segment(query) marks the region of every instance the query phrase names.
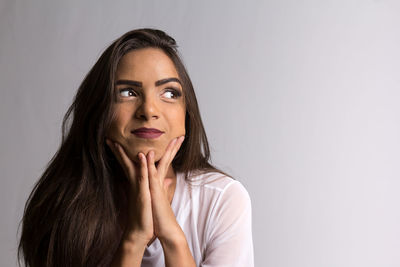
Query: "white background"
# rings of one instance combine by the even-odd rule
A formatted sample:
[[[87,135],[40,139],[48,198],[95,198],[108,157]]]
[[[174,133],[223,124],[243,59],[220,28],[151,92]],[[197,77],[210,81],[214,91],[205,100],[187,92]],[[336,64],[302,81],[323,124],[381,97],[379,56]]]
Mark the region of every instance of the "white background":
[[[40,1],[0,0],[0,164],[1,176],[0,199],[0,266],[16,266],[17,230],[28,194],[60,144],[62,119],[81,81],[104,49],[116,38],[125,32],[138,27],[155,27],[164,30],[176,39],[195,87],[203,119],[211,146],[214,163],[243,183],[250,193],[253,207],[253,232],[256,266],[290,267],[353,266],[367,267],[400,266],[400,54],[400,1],[388,0],[289,1],[285,0],[250,1]]]

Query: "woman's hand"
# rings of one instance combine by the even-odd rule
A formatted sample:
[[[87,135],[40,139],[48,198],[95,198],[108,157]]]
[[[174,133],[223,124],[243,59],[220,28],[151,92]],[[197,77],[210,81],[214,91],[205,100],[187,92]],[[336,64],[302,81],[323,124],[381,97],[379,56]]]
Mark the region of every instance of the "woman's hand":
[[[117,158],[130,182],[130,189],[128,207],[128,223],[125,235],[125,239],[149,245],[153,237],[157,237],[161,240],[167,240],[174,237],[180,228],[176,220],[168,199],[168,188],[173,179],[164,179],[167,173],[171,163],[180,147],[183,141],[184,137],[173,139],[168,146],[163,156],[156,167],[154,160],[154,151],[149,151],[146,157],[142,152],[138,154],[139,164],[137,164],[127,156],[122,146],[107,139],[107,143]]]
[[[168,198],[168,188],[173,179],[165,179],[170,165],[184,140],[184,135],[171,141],[166,150],[165,153],[159,161],[157,167],[155,166],[154,157],[154,151],[149,151],[147,158],[147,164],[149,179],[149,184],[151,199],[153,219],[154,234],[161,242],[166,241],[170,241],[177,237],[183,233],[178,223],[177,222]]]
[[[143,256],[145,244],[149,245],[153,236],[158,237],[164,250],[165,262],[165,266],[196,266],[196,265],[183,232],[176,220],[168,198],[168,188],[171,183],[172,179],[166,179],[166,175],[174,158],[184,139],[183,136],[171,141],[162,157],[159,161],[156,168],[154,160],[154,151],[149,151],[146,157],[143,153],[139,153],[139,167],[133,161],[129,159],[122,146],[118,145],[114,146],[111,142],[107,141],[113,152],[122,166],[131,184],[131,194],[129,195],[128,228],[125,234],[125,239],[131,244],[127,250],[122,249],[122,254],[118,254],[114,260],[116,266],[127,264],[139,266]]]
[[[123,239],[146,245],[150,241],[153,236],[153,222],[151,208],[151,198],[149,190],[149,185],[146,162],[147,162],[143,153],[139,153],[138,157],[140,162],[138,165],[128,157],[121,145],[108,139],[106,141],[115,156],[123,169],[125,174],[129,181],[130,185],[128,199],[128,204],[127,225]]]

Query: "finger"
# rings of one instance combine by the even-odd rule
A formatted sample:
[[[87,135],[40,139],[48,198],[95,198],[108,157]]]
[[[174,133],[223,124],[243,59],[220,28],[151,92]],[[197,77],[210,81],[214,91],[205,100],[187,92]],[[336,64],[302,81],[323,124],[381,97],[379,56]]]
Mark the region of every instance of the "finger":
[[[153,179],[156,178],[158,172],[155,166],[154,157],[154,150],[153,152],[152,150],[148,152],[147,159],[148,172],[149,176],[150,183],[153,182]]]
[[[135,167],[134,162],[130,160],[130,159],[125,152],[125,151],[121,145],[117,143],[114,143],[115,145],[116,150],[118,153],[122,162],[122,165],[125,169],[129,180],[131,181],[132,185],[136,186],[135,176],[136,170],[135,172]]]
[[[140,185],[140,190],[141,196],[150,198],[149,185],[148,172],[147,161],[146,157],[143,153],[139,153],[138,158],[139,156],[140,166],[140,176],[138,180],[139,180]],[[144,199],[141,200],[144,201]]]
[[[159,169],[161,169],[162,168],[165,173],[168,170],[169,166],[173,160],[175,156],[182,144],[184,140],[184,136],[180,136],[182,137],[176,138],[175,142],[171,142],[162,158],[159,163]]]
[[[109,148],[112,149],[111,146],[112,145],[111,141],[107,138],[106,139],[106,143]]]
[[[173,179],[164,179],[164,182],[163,187],[166,193],[167,191],[168,193],[169,186],[173,183]]]
[[[106,139],[106,142],[108,146],[121,166],[123,169],[126,175],[127,177],[128,175],[128,173],[123,163],[123,161],[119,152],[113,141]]]
[[[146,157],[143,153],[139,153],[138,158],[139,156],[140,164],[140,175],[139,180],[141,184],[142,187],[142,185],[144,186],[147,184],[148,187],[148,172],[147,161]]]
[[[171,140],[166,149],[163,156],[162,157],[159,161],[158,166],[157,166],[159,171],[165,175],[168,169],[169,158],[171,157],[171,154],[175,145],[177,142],[177,138],[175,138]]]
[[[181,146],[182,145],[185,138],[185,136],[180,136],[177,141],[175,145],[171,154],[171,160],[170,158],[171,162],[172,162],[172,161],[179,150]]]
[[[118,154],[115,148],[115,146],[114,144],[111,140],[107,139],[106,138],[106,143],[109,148],[112,152],[113,154],[117,159],[117,161],[119,156]]]

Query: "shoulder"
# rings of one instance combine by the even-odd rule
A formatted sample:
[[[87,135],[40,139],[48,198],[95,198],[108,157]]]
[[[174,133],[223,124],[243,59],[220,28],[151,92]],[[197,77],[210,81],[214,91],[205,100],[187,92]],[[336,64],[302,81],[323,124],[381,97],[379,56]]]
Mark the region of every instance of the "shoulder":
[[[217,172],[208,172],[206,173],[189,175],[186,182],[188,183],[191,188],[193,196],[197,196],[197,198],[203,205],[206,204],[210,213],[216,212],[221,208],[226,209],[236,209],[241,207],[242,210],[250,208],[251,204],[249,193],[240,181],[221,173]]]
[[[193,186],[198,187],[202,187],[217,191],[219,191],[219,192],[224,190],[237,180],[219,172],[215,171],[210,171],[212,172],[200,173],[193,173],[189,174],[187,178],[187,182]]]
[[[203,254],[204,252],[204,265],[218,265],[228,261],[232,261],[229,266],[255,266],[251,264],[252,254],[252,210],[250,197],[248,192],[241,182],[223,174],[216,172],[210,172],[202,175],[198,175],[193,179],[188,179],[188,184],[191,180],[193,201],[192,210],[196,215],[196,225],[201,227],[202,230],[201,235],[204,241]],[[221,258],[222,253],[227,258]]]

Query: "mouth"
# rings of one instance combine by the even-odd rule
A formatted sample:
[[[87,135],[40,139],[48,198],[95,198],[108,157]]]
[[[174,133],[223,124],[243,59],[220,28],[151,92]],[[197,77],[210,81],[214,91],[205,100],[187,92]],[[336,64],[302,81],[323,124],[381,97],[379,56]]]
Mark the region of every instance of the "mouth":
[[[164,132],[161,131],[157,129],[153,128],[139,128],[130,132],[132,133],[136,136],[140,138],[149,139],[153,139],[157,138],[163,134]]]

